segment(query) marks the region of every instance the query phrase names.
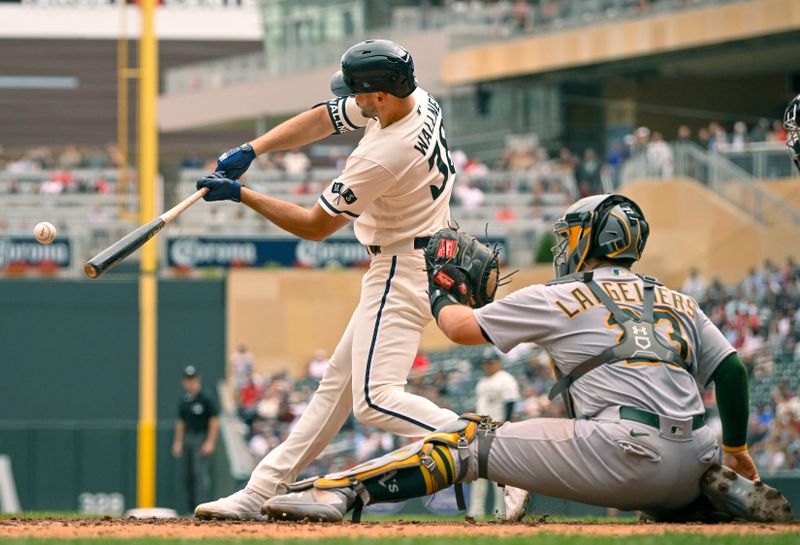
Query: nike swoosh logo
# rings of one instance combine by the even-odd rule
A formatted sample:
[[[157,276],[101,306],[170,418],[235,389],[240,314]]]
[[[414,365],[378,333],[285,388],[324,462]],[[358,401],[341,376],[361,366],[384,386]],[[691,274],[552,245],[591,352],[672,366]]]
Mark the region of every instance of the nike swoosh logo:
[[[643,432],[639,432],[632,430],[630,430],[630,436],[635,437],[645,436],[649,436],[649,433]]]

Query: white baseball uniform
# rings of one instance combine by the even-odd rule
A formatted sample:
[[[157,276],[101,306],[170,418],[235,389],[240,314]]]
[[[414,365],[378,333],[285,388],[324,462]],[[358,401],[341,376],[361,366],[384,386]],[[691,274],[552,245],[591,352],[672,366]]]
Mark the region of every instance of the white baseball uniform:
[[[505,421],[506,403],[519,401],[520,397],[518,381],[509,373],[502,369],[489,376],[482,377],[476,385],[476,410],[478,414],[491,416],[494,421]],[[470,484],[470,501],[468,515],[476,517],[485,515],[486,496],[489,488],[489,481],[485,479],[479,479]],[[503,497],[498,488],[494,487],[493,495],[494,501],[494,513],[501,517],[505,514],[505,507]]]
[[[358,421],[401,436],[420,436],[456,419],[458,415],[422,397],[405,392],[404,388],[424,327],[431,319],[421,237],[428,237],[449,224],[449,198],[456,176],[447,148],[441,110],[434,98],[418,87],[412,96],[416,103],[410,114],[383,129],[377,119],[364,118],[352,97],[336,98],[325,105],[337,132],[365,128],[363,137],[347,161],[344,170],[323,192],[318,202],[330,215],[342,215],[354,221],[355,234],[360,242],[369,247],[372,257],[369,269],[363,279],[360,300],[316,392],[286,441],[267,455],[254,470],[248,486],[266,497],[283,493],[305,467],[318,456],[340,429],[352,409]]]
[[[623,509],[665,510],[686,505],[699,495],[699,478],[717,457],[718,446],[715,434],[697,418],[705,412],[700,393],[721,361],[735,350],[690,297],[656,285],[654,311],[656,336],[675,347],[688,364],[687,369],[671,364],[631,359],[599,366],[578,379],[570,388],[577,419],[532,419],[499,427],[489,453],[488,479],[550,496]],[[531,285],[475,311],[475,318],[486,336],[503,352],[522,342],[536,342],[546,349],[563,375],[619,341],[622,331],[613,316],[582,281],[550,285]],[[627,269],[603,268],[594,271],[594,281],[624,312],[642,313],[643,282]],[[659,414],[657,427],[627,418],[632,410]],[[467,480],[477,477],[477,444],[470,445],[475,452]]]

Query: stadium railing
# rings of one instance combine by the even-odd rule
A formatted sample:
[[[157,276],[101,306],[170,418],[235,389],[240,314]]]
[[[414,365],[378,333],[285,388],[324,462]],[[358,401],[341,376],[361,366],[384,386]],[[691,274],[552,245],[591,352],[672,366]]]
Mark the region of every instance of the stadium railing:
[[[693,143],[676,143],[671,145],[672,157],[669,162],[653,161],[648,152],[643,152],[627,160],[622,167],[621,180],[622,184],[635,179],[671,177],[688,177],[698,181],[735,206],[751,215],[758,222],[769,225],[785,220],[794,225],[800,225],[800,210],[777,195],[760,186],[756,177],[733,162],[726,155],[716,152],[708,151]],[[750,154],[757,154],[758,150],[752,150]]]

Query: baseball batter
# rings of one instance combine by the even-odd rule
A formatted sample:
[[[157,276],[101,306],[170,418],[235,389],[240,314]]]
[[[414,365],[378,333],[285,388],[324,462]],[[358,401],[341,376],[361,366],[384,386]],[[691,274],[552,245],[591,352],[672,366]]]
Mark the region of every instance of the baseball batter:
[[[426,494],[457,482],[485,478],[545,495],[626,510],[643,510],[658,518],[675,516],[677,511],[710,503],[714,510],[750,520],[775,521],[792,519],[790,504],[775,490],[761,483],[746,444],[748,413],[747,373],[734,349],[691,298],[663,286],[651,277],[633,275],[629,268],[642,254],[650,229],[639,206],[621,195],[599,195],[577,201],[553,227],[559,243],[554,248],[556,279],[547,285],[531,285],[477,310],[458,303],[457,294],[440,277],[448,259],[459,259],[434,244],[429,259],[431,304],[439,326],[448,337],[466,345],[490,342],[505,352],[521,342],[538,342],[551,355],[558,382],[551,394],[563,396],[570,418],[534,419],[516,423],[499,423],[488,417],[468,414],[414,444],[346,471],[296,484],[294,493],[270,499],[264,508],[272,517],[340,521],[348,509],[379,501],[391,501]],[[705,425],[701,391],[708,382],[714,382],[722,423],[724,460],[736,472],[715,464],[720,449],[714,433]],[[473,238],[460,233],[459,246]]]
[[[520,399],[518,382],[511,374],[502,369],[502,362],[496,350],[490,348],[485,350],[483,357],[482,365],[485,375],[477,383],[475,388],[476,396],[476,410],[478,414],[490,416],[494,420],[502,422],[511,420],[516,402]],[[475,517],[481,517],[485,515],[485,509],[486,497],[490,487],[487,479],[478,479],[470,485],[470,499],[468,515]],[[500,518],[505,518],[504,497],[498,487],[493,487],[494,513]]]
[[[304,239],[321,240],[352,221],[356,236],[373,258],[363,280],[360,300],[312,400],[285,442],[266,456],[256,467],[245,489],[223,499],[199,505],[194,512],[199,519],[263,519],[260,508],[266,499],[284,492],[306,466],[317,457],[338,432],[352,410],[358,421],[402,436],[420,437],[458,418],[456,414],[403,389],[424,328],[432,318],[426,294],[427,283],[422,249],[431,235],[449,223],[449,199],[455,179],[455,169],[449,155],[440,106],[434,98],[416,84],[412,57],[406,50],[389,40],[370,40],[351,47],[342,57],[342,69],[332,78],[331,89],[337,97],[291,119],[251,142],[222,154],[215,173],[200,180],[196,186],[210,188],[205,200],[239,200],[278,226]],[[245,188],[235,181],[258,153],[299,147],[332,134],[364,128],[364,136],[348,159],[341,175],[329,184],[311,210]]]

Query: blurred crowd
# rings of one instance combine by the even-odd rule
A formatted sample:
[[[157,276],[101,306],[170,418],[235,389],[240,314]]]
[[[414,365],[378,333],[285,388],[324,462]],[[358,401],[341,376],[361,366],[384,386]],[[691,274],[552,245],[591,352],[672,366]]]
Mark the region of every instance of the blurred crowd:
[[[695,298],[706,313],[738,351],[750,374],[752,412],[750,424],[749,441],[753,455],[761,471],[770,472],[782,469],[800,469],[800,378],[796,364],[800,359],[800,268],[791,256],[781,266],[767,259],[761,267],[751,269],[745,279],[738,285],[725,285],[717,278],[705,279],[695,270],[691,271],[681,290]]]
[[[116,189],[117,177],[105,176],[101,172],[106,169],[118,169],[122,163],[122,157],[116,145],[109,144],[103,148],[95,147],[70,145],[59,147],[39,146],[15,153],[7,152],[0,145],[0,171],[4,174],[5,181],[2,185],[2,192],[9,194],[25,193],[32,194],[55,195],[65,193],[109,193]]]
[[[308,363],[305,376],[293,379],[285,373],[262,374],[254,371],[254,356],[243,343],[231,357],[232,383],[236,399],[236,412],[246,425],[249,450],[255,460],[259,460],[286,438],[292,426],[304,411],[328,365],[328,355],[322,350],[315,351]],[[475,385],[483,374],[480,364],[482,358],[479,351],[472,353],[454,353],[443,359],[432,362],[432,354],[418,353],[413,363],[407,390],[461,413],[475,410]],[[331,444],[304,474],[310,475],[324,473],[353,465],[359,461],[388,452],[400,446],[404,440],[377,429],[358,424],[351,415]],[[519,419],[540,416],[563,416],[561,403],[548,400],[547,391],[551,383],[549,360],[531,345],[518,348],[506,358],[506,369],[515,374],[525,398],[515,409],[515,417]]]
[[[668,144],[663,134],[658,131],[653,131],[642,125],[620,139],[613,140],[607,153],[605,163],[615,182],[619,181],[619,174],[625,161],[630,157],[645,156],[650,174],[657,177],[670,177],[673,173],[673,151],[670,144],[691,144],[711,152],[736,152],[745,151],[750,144],[767,143],[785,143],[787,135],[780,120],[770,120],[766,118],[761,118],[751,126],[741,119],[728,128],[724,123],[713,121],[695,131],[688,125],[680,125]]]
[[[752,411],[749,440],[753,454],[762,472],[800,468],[800,399],[794,361],[800,360],[800,268],[790,257],[781,267],[767,260],[761,268],[754,268],[742,283],[724,286],[716,277],[708,280],[692,270],[681,290],[696,298],[709,317],[737,349],[751,376],[751,391],[767,389],[767,399],[751,394]],[[230,359],[238,414],[247,425],[250,453],[259,460],[284,439],[312,396],[328,364],[328,355],[319,349],[310,357],[304,377],[295,380],[284,373],[262,374],[255,371],[253,354],[242,344]],[[458,346],[447,354],[419,353],[412,366],[407,389],[460,413],[475,410],[475,385],[482,375],[480,353]],[[523,344],[504,357],[504,368],[518,380],[522,397],[515,409],[515,419],[564,416],[561,400],[549,401],[547,393],[553,381],[548,355],[533,344]],[[343,468],[350,464],[390,451],[403,441],[387,433],[359,425],[351,418],[330,448],[306,471],[309,475]],[[721,432],[712,388],[705,393],[709,424]],[[775,364],[783,360],[793,374],[786,379]]]
[[[422,0],[421,7],[425,10],[444,5],[450,8],[445,12],[448,20],[440,24],[466,23],[494,27],[500,35],[507,36],[556,28],[579,26],[600,20],[621,17],[634,17],[652,12],[701,5],[708,0],[437,0]],[[424,21],[423,26],[431,24],[428,16]]]

